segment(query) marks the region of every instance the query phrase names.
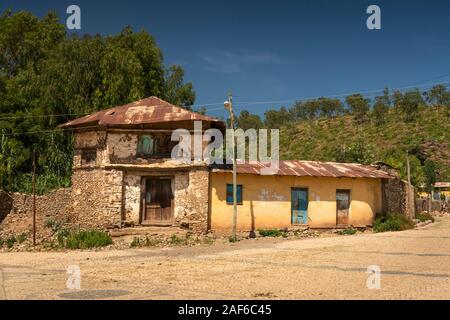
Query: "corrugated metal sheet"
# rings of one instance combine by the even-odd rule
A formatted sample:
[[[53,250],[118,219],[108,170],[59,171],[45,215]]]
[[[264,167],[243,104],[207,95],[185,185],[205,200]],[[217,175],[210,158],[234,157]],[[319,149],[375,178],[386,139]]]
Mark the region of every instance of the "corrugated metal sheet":
[[[435,188],[449,188],[450,186],[450,182],[436,182],[434,185]]]
[[[124,105],[100,111],[68,122],[59,126],[62,128],[66,128],[90,125],[130,125],[149,124],[165,122],[184,121],[190,121],[197,120],[215,123],[224,128],[224,123],[212,117],[196,113],[171,104],[157,97],[152,96],[148,98],[144,99]]]
[[[276,175],[285,176],[303,176],[326,177],[375,178],[395,178],[386,172],[378,169],[376,166],[353,163],[345,163],[325,162],[313,161],[291,160],[279,160],[279,169]],[[262,162],[257,162],[248,162],[237,165],[237,172],[240,174],[251,174],[260,175],[261,171],[261,168],[270,166],[266,163]],[[212,165],[212,172],[227,172],[231,171],[231,165]]]

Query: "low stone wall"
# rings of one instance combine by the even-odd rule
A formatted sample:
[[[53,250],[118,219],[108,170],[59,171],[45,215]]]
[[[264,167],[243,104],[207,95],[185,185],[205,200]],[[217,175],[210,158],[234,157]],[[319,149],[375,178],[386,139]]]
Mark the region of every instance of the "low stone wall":
[[[441,201],[431,200],[431,203],[430,200],[428,199],[424,199],[418,198],[420,199],[416,199],[416,212],[420,213],[423,212],[428,212],[428,210],[431,210],[431,212],[437,212],[448,213],[449,211],[449,206],[445,201]]]
[[[121,218],[122,196],[122,172],[113,170],[94,170],[76,170],[72,178],[73,188],[59,189],[48,194],[36,197],[36,212],[38,233],[46,231],[44,226],[46,220],[51,219],[58,222],[64,222],[67,226],[105,229],[120,225]],[[0,234],[19,234],[25,232],[32,231],[33,203],[33,198],[32,194],[12,193],[0,192]]]
[[[0,191],[0,234],[16,234],[32,232],[33,210],[33,197],[31,194],[11,193]],[[45,195],[40,196],[36,196],[36,218],[38,234],[44,232],[44,224],[47,219],[53,219],[57,221],[64,221],[71,222],[70,212],[71,194],[71,188],[60,189]]]

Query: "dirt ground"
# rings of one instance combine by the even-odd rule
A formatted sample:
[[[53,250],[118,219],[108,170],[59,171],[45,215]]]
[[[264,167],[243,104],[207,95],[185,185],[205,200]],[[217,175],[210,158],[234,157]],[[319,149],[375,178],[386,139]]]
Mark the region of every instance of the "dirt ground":
[[[265,299],[450,299],[450,217],[438,217],[436,222],[420,229],[408,231],[296,240],[274,239],[259,239],[247,240],[236,243],[218,243],[193,247],[136,249],[92,251],[44,252],[0,252],[0,299]],[[81,274],[81,289],[67,289],[67,279],[72,276],[66,272],[71,265],[79,266]],[[372,265],[378,266],[381,272],[380,289],[367,289],[367,279],[372,275],[367,273],[367,268]]]

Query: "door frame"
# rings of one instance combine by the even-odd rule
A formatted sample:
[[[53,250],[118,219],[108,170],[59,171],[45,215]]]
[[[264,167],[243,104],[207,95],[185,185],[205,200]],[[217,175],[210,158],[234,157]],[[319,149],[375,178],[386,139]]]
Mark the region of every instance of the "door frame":
[[[336,223],[336,227],[346,227],[350,226],[349,220],[350,215],[351,201],[351,189],[336,189],[335,197],[336,213],[335,211]],[[338,192],[347,192],[348,194],[348,212],[347,216],[348,222],[347,224],[339,224],[338,216],[338,212],[337,197]]]
[[[147,179],[151,179],[170,180],[171,188],[174,191],[174,176],[166,175],[146,175],[141,177],[141,183],[140,198],[139,205],[140,203],[139,216],[139,224],[152,225],[168,226],[174,224],[175,217],[174,216],[174,204],[175,192],[172,191],[173,198],[171,200],[171,211],[172,219],[165,222],[161,221],[161,223],[156,222],[152,222],[148,224],[145,222],[146,208],[145,201],[146,187],[146,183]]]
[[[299,186],[301,187],[291,187],[291,198],[290,205],[291,203],[290,210],[290,215],[291,225],[295,225],[299,226],[304,225],[308,225],[308,216],[309,198],[309,188],[307,187],[303,187]],[[293,205],[292,192],[295,190],[302,190],[306,191],[306,199],[307,203],[306,216],[306,224],[302,224],[296,223],[297,224],[292,223],[292,217]]]

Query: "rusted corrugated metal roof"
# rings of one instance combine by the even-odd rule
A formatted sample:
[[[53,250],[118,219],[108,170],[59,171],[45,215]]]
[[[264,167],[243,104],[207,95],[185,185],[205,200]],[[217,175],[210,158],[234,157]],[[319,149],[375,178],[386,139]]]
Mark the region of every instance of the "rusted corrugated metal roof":
[[[287,160],[279,160],[279,170],[274,175],[287,176],[303,176],[326,177],[375,178],[394,178],[394,176],[390,175],[386,172],[378,169],[376,166],[352,163],[321,162],[317,161]],[[242,174],[250,174],[261,175],[261,168],[269,167],[268,163],[256,161],[258,162],[248,162],[237,165],[237,173]],[[216,172],[231,172],[231,165],[221,166],[216,164],[211,171]]]
[[[153,96],[124,105],[100,111],[68,122],[60,125],[61,128],[80,127],[90,125],[130,125],[151,124],[164,122],[185,121],[192,121],[196,120],[217,123],[220,127],[224,127],[224,123],[212,117],[196,113],[171,104],[157,97]]]
[[[434,185],[435,188],[449,188],[450,186],[450,182],[436,182]]]

